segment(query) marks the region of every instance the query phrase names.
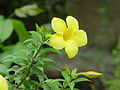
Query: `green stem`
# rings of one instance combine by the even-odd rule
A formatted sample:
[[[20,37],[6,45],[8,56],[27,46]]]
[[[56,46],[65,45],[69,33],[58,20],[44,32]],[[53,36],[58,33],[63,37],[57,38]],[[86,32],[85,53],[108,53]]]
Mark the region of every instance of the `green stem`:
[[[24,82],[24,79],[25,81],[28,76],[30,72],[35,59],[40,50],[41,46],[38,50],[39,51],[36,51],[34,56],[33,57],[30,65],[28,69],[28,71],[25,76],[21,81],[16,87],[16,89],[20,87],[19,86]]]

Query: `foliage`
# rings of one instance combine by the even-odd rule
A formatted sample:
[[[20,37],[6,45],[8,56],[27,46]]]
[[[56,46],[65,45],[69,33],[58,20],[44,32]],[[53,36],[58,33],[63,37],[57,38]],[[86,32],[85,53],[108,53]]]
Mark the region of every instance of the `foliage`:
[[[35,16],[43,12],[43,10],[39,8],[36,4],[30,4],[32,5],[27,5],[20,8],[15,9],[15,12],[16,16],[24,18],[28,16]]]
[[[43,10],[39,8],[38,7],[37,5],[33,4],[29,5],[27,5],[20,8],[17,8],[14,13],[9,16],[8,18],[4,18],[4,16],[0,16],[0,38],[1,42],[0,43],[0,47],[3,52],[4,53],[0,54],[0,74],[4,76],[8,80],[9,90],[21,90],[19,89],[26,90],[37,90],[41,89],[48,90],[77,90],[79,89],[75,88],[76,83],[86,81],[92,82],[88,79],[80,76],[84,75],[89,78],[95,78],[99,76],[98,73],[92,72],[84,72],[84,74],[77,73],[77,69],[76,68],[71,71],[69,69],[66,64],[65,69],[66,70],[61,70],[61,69],[53,65],[46,63],[49,62],[55,62],[55,61],[49,58],[47,58],[46,54],[49,54],[50,52],[59,53],[60,55],[60,52],[53,48],[49,48],[52,46],[49,44],[49,40],[51,36],[51,33],[47,32],[46,33],[47,29],[43,26],[39,27],[36,23],[36,31],[31,31],[28,33],[26,28],[25,27],[24,23],[17,19],[13,19],[13,16],[16,15],[16,16],[24,18],[30,16],[35,16],[43,12]],[[57,70],[61,72],[61,74],[63,77],[63,79],[48,79],[48,76],[45,74],[44,69],[47,68],[52,68]],[[4,46],[3,43],[11,36],[14,31],[15,31],[18,36],[19,40],[16,44],[8,46]]]
[[[50,44],[48,43],[49,41],[50,33],[45,33],[44,31],[46,30],[41,29],[36,23],[36,28],[37,32],[35,31],[30,31],[30,35],[32,36],[28,39],[24,41],[24,43],[21,48],[12,54],[9,54],[7,55],[0,61],[1,65],[0,64],[1,68],[0,73],[5,76],[6,76],[6,78],[9,82],[9,86],[10,90],[17,89],[31,89],[37,90],[41,88],[42,88],[45,90],[58,90],[62,89],[63,90],[79,90],[75,88],[75,83],[85,81],[91,81],[86,78],[80,77],[79,77],[81,74],[76,73],[77,69],[73,69],[70,73],[69,67],[65,66],[65,70],[63,71],[57,67],[50,64],[45,63],[48,62],[54,62],[54,60],[45,57],[47,52],[48,53],[51,52],[60,53],[60,52],[52,48],[50,48]],[[52,68],[57,70],[60,71],[63,77],[63,79],[48,79],[47,75],[44,72],[44,68]],[[5,64],[7,63],[11,63],[13,64],[9,67],[8,68]],[[47,48],[46,46],[47,44]]]
[[[119,85],[120,79],[120,40],[119,38],[119,42],[116,48],[116,49],[113,50],[113,52],[116,56],[116,65],[113,71],[113,73],[114,77],[110,80],[107,80],[107,82],[109,86],[109,88],[107,89],[112,90],[119,90],[120,88],[120,83]]]

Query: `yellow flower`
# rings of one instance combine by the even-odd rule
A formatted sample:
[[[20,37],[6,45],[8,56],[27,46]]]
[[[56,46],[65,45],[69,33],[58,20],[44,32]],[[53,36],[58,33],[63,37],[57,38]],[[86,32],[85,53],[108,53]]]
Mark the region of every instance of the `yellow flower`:
[[[0,76],[0,90],[8,90],[8,85],[6,80],[1,74]]]
[[[66,24],[65,21],[59,18],[55,17],[52,19],[51,23],[53,30],[57,33],[53,34],[53,35],[50,40],[50,43],[52,47],[58,50],[65,48],[65,50],[69,58],[71,58],[75,56],[78,52],[78,47],[79,47],[83,46],[87,44],[87,36],[85,31],[83,30],[79,30],[79,27],[78,22],[75,18],[71,16],[67,16],[66,20]]]

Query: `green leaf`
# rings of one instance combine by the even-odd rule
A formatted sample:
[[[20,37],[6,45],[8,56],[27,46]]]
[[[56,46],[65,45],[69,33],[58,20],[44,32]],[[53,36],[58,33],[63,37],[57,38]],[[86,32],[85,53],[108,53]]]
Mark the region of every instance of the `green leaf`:
[[[24,17],[31,16],[35,16],[43,12],[44,12],[44,10],[40,8],[35,4],[29,4],[31,5],[26,5],[20,8],[15,9],[15,12],[16,16],[26,18]]]
[[[4,75],[8,75],[7,69],[8,71],[8,69],[5,65],[1,64],[0,65],[0,74]]]
[[[42,36],[43,34],[43,30],[36,24],[35,24],[37,32],[39,32]]]
[[[30,33],[31,33],[33,38],[38,41],[42,42],[42,38],[41,34],[35,31],[30,31]]]
[[[0,20],[4,20],[4,16],[2,15],[0,15]]]
[[[13,24],[11,20],[12,19],[7,19],[5,20],[0,20],[0,38],[1,42],[5,42],[4,41],[9,38],[13,31]]]
[[[53,90],[53,88],[57,88],[62,87],[61,83],[58,81],[65,81],[62,79],[48,79],[45,81],[47,85],[49,85]]]
[[[74,80],[76,76],[76,74],[77,68],[76,68],[72,70],[71,75]]]
[[[53,62],[55,61],[49,58],[42,58],[42,61],[47,62]]]
[[[67,71],[63,71],[61,72],[62,76],[66,79],[64,80],[70,81],[70,76],[67,76],[69,75],[65,72]]]
[[[66,65],[65,64],[65,69],[68,75],[70,75],[70,71],[68,66]]]
[[[57,70],[60,71],[61,71],[59,68],[53,65],[48,64],[44,64],[44,67],[48,68],[52,68]]]
[[[72,90],[73,90],[73,89],[75,85],[75,83],[73,82],[69,83],[68,84],[71,89]]]
[[[41,87],[45,90],[51,90],[51,89],[46,83],[42,83]]]
[[[65,81],[62,79],[48,79],[44,82],[55,83],[53,82]]]
[[[27,70],[28,66],[27,64],[26,66],[22,66],[20,69],[16,70],[15,74],[16,74],[23,71],[23,70]]]
[[[47,79],[47,77],[45,73],[40,70],[40,69],[36,67],[37,68],[32,68],[32,72],[30,72],[30,75],[37,75],[39,78],[39,76]]]
[[[44,48],[42,49],[41,49],[38,55],[39,55],[39,56],[49,52],[53,52],[61,54],[60,51],[57,50],[53,48]]]
[[[12,71],[16,71],[15,72],[20,69],[20,66],[14,65],[16,66],[14,66],[9,69],[8,68],[8,72]]]
[[[72,81],[74,82],[78,82],[89,81],[90,83],[90,80],[86,78],[78,78]]]
[[[39,83],[36,81],[30,80],[32,81],[28,80],[26,80],[22,83],[26,86],[24,87],[30,87],[35,88],[35,86]]]
[[[19,38],[19,41],[23,42],[24,41],[30,37],[30,36],[25,27],[24,23],[18,20],[14,19],[12,19],[13,25],[14,23],[14,28]]]
[[[66,88],[68,86],[68,82],[65,80],[63,83],[63,87]]]
[[[29,63],[29,60],[26,59],[26,55],[25,57],[23,53],[22,56],[24,57],[21,57],[16,54],[14,55],[8,55],[4,58],[2,59],[4,60],[3,63],[13,62],[19,65],[24,65]],[[16,56],[15,57],[15,55],[16,55]]]

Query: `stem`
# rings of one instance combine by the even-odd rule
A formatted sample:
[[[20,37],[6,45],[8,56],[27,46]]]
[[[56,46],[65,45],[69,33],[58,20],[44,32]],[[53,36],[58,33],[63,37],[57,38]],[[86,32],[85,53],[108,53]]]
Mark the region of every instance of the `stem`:
[[[33,55],[33,57],[30,65],[28,69],[28,71],[26,75],[16,87],[16,89],[19,88],[19,87],[24,81],[28,76],[32,67],[33,64],[36,57],[40,50],[40,47],[37,52],[36,50],[34,57]]]

